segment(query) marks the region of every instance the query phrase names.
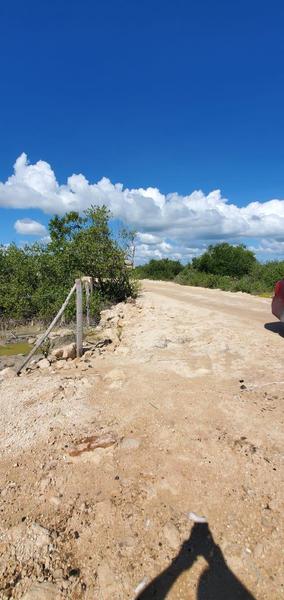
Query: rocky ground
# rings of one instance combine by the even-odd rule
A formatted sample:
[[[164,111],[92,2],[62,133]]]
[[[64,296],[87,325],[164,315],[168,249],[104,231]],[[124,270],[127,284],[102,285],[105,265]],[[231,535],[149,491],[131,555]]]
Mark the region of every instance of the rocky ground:
[[[136,303],[125,303],[103,313],[101,328],[87,340],[87,351],[81,359],[66,358],[52,355],[45,363],[35,363],[21,377],[13,377],[13,371],[0,372],[1,413],[0,464],[0,599],[49,600],[62,599],[111,600],[163,598],[191,600],[248,599],[269,600],[283,598],[283,494],[281,486],[281,460],[283,456],[283,411],[284,383],[283,368],[284,348],[281,327],[270,318],[270,301],[245,295],[182,287],[172,284],[145,282],[143,292]],[[200,522],[203,515],[208,524]]]

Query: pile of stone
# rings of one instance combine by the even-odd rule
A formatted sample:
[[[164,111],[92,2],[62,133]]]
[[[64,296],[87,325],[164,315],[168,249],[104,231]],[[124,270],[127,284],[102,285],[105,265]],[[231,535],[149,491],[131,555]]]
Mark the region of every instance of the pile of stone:
[[[79,357],[76,356],[76,344],[73,342],[54,348],[47,357],[34,359],[27,366],[26,372],[30,373],[38,369],[43,371],[46,370],[53,372],[60,369],[77,368],[85,370],[93,366],[93,360],[99,355],[107,351],[114,351],[120,343],[122,335],[124,322],[124,315],[125,303],[120,303],[110,309],[102,311],[99,325],[94,329],[87,332],[84,342],[83,356]],[[0,370],[0,381],[15,376],[15,370],[11,368]],[[60,339],[58,333],[54,333],[51,337],[56,340],[57,346]],[[64,341],[73,333],[68,331],[63,337]]]

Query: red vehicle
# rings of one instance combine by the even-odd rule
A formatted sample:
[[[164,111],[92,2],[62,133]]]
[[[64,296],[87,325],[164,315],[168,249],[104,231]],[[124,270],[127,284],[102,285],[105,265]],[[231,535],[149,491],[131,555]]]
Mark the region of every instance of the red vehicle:
[[[277,317],[281,322],[284,322],[284,279],[283,279],[279,281],[278,281],[275,286],[274,295],[272,302],[272,311],[273,315]]]

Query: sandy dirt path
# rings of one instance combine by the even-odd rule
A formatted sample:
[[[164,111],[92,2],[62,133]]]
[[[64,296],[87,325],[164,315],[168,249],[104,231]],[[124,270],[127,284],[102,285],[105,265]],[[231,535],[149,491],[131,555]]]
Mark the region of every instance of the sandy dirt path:
[[[69,363],[60,372],[52,368],[3,382],[0,386],[1,401],[0,528],[0,599],[15,598],[50,600],[62,598],[94,600],[154,599],[191,600],[283,599],[283,530],[281,519],[283,512],[283,451],[284,343],[281,328],[271,316],[269,300],[246,295],[183,287],[168,283],[145,281],[137,305],[127,304],[120,307],[119,344],[79,364]],[[195,515],[206,516],[208,524],[194,524]]]

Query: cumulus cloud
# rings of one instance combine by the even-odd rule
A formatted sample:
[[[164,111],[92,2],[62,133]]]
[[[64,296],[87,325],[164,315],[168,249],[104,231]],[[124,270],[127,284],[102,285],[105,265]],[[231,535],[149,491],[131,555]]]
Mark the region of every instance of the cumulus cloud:
[[[141,244],[154,245],[159,244],[162,240],[159,236],[148,233],[137,232],[137,237],[139,241]]]
[[[166,242],[161,242],[156,244],[152,244],[138,243],[136,253],[136,261],[139,265],[149,261],[151,258],[158,259],[169,258],[174,260],[178,260],[184,262],[189,262],[195,257],[199,255],[206,249],[206,244],[202,247],[190,247],[173,244]]]
[[[268,256],[269,255],[274,255],[271,260],[277,259],[277,257],[284,257],[284,242],[283,238],[281,239],[262,239],[257,246],[250,246],[250,248],[254,253]]]
[[[163,194],[156,188],[125,189],[121,183],[113,183],[105,177],[95,183],[90,183],[83,174],[72,174],[65,184],[59,184],[51,167],[47,162],[41,160],[34,164],[30,164],[24,152],[15,162],[14,172],[6,182],[0,182],[0,206],[21,209],[37,208],[48,214],[62,214],[70,210],[82,211],[91,205],[107,205],[115,218],[120,220],[139,231],[139,243],[141,253],[153,252],[165,255],[171,250],[166,246],[160,244],[173,244],[181,248],[175,252],[184,256],[187,246],[190,241],[251,238],[277,239],[283,237],[284,225],[284,200],[274,199],[263,203],[254,202],[242,207],[238,207],[222,197],[220,190],[215,190],[206,195],[200,190],[194,191],[187,195],[181,195],[177,193]]]
[[[47,233],[46,227],[42,224],[39,222],[32,219],[26,218],[22,219],[18,219],[14,224],[14,228],[18,234],[25,235],[45,236]]]

